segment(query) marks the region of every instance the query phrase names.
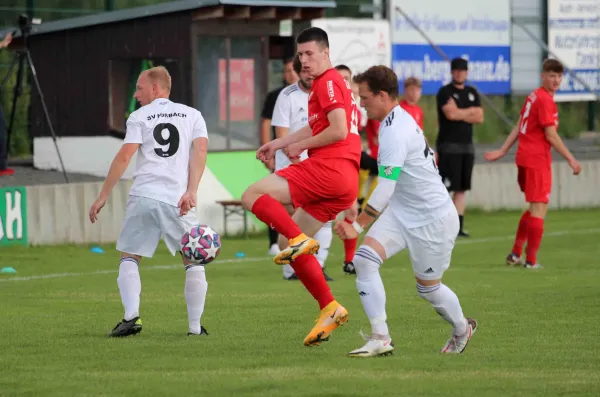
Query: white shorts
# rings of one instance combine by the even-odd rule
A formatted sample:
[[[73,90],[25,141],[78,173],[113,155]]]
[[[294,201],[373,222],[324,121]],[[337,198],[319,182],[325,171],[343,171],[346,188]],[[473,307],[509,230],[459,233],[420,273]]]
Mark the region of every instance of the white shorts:
[[[452,253],[459,230],[459,217],[453,205],[451,210],[441,218],[427,225],[414,228],[406,228],[394,214],[390,208],[385,209],[366,235],[378,241],[383,247],[388,258],[407,248],[415,276],[423,280],[432,280],[441,279],[443,274],[449,267]]]
[[[140,196],[129,196],[122,228],[118,238],[116,247],[118,251],[150,258],[152,257],[162,236],[169,250],[173,256],[180,250],[180,242],[182,235],[193,226],[198,224],[194,208],[184,216],[180,217],[178,208],[160,201]]]
[[[275,156],[275,171],[277,171],[285,168],[292,164],[288,157],[287,156],[283,151],[282,149],[276,151]],[[308,155],[306,150],[300,154],[300,161],[302,161],[308,158]]]

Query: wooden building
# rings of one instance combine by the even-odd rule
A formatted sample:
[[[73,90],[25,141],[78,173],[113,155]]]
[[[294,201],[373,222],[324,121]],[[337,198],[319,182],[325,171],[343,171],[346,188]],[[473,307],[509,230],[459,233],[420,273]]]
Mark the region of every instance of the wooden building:
[[[214,151],[245,150],[256,148],[259,142],[258,126],[262,104],[266,93],[282,82],[276,75],[283,56],[294,54],[293,35],[310,25],[310,20],[324,17],[325,9],[335,7],[334,1],[183,0],[151,6],[129,9],[34,25],[29,41],[29,46],[52,122],[59,137],[80,137],[123,136],[126,116],[137,107],[132,98],[136,77],[142,69],[151,65],[163,65],[169,69],[173,79],[171,99],[194,107],[203,112],[211,138],[209,150]],[[39,97],[32,86],[30,118],[31,137],[49,137],[49,132]]]

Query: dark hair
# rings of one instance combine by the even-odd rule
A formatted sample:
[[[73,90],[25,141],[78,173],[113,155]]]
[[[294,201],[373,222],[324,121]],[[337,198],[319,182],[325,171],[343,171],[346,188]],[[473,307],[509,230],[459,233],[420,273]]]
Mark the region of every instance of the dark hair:
[[[564,73],[564,68],[563,64],[559,61],[555,59],[546,59],[543,63],[543,64],[542,68],[543,72],[552,72],[562,74]]]
[[[324,47],[329,48],[329,44],[328,37],[327,33],[322,29],[317,27],[311,27],[306,29],[305,29],[297,36],[296,41],[297,44],[302,44],[314,41],[319,45]]]
[[[300,60],[298,56],[296,55],[293,60],[293,69],[297,75],[301,75],[300,74],[302,70],[302,65]]]
[[[358,84],[362,83],[366,83],[370,91],[378,95],[381,92],[386,92],[392,99],[396,99],[399,95],[398,90],[398,80],[396,74],[388,67],[381,65],[376,66],[372,66],[364,72],[354,76],[353,81]]]
[[[283,58],[283,64],[284,66],[288,64],[293,62],[295,58],[295,56],[288,56]]]
[[[344,64],[340,64],[336,66],[335,65],[335,69],[339,71],[343,71],[341,70],[347,71],[352,77],[352,72],[350,68],[346,65]]]

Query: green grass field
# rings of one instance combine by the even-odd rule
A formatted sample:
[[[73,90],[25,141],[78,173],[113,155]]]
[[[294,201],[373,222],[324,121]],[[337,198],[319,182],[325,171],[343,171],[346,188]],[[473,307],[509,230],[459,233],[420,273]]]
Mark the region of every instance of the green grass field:
[[[126,339],[110,339],[105,336],[123,315],[117,286],[118,258],[113,245],[105,246],[106,254],[91,254],[89,247],[73,246],[0,249],[0,266],[13,266],[19,274],[0,276],[0,396],[345,396],[594,396],[600,389],[600,269],[599,264],[600,210],[550,212],[540,258],[545,268],[537,271],[504,266],[518,217],[516,212],[468,215],[467,228],[474,237],[459,241],[444,282],[458,294],[466,315],[476,318],[481,326],[462,356],[443,356],[439,352],[451,332],[449,327],[417,293],[406,252],[384,263],[382,274],[387,291],[389,325],[397,348],[393,356],[374,359],[349,359],[345,353],[362,345],[359,330],[370,331],[352,277],[341,274],[342,246],[336,237],[328,262],[332,291],[350,311],[350,323],[334,332],[329,342],[310,349],[301,344],[318,314],[318,308],[299,282],[282,281],[281,271],[266,255],[266,239],[224,240],[220,260],[206,268],[209,288],[203,323],[211,335],[205,338],[188,338],[186,308],[183,295],[184,271],[162,246],[155,258],[141,262],[143,333]],[[235,252],[245,252],[246,258],[236,258]]]

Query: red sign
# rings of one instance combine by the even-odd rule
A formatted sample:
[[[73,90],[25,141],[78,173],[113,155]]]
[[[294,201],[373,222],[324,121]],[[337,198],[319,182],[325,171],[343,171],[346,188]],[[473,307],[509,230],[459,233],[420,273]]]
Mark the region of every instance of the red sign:
[[[229,121],[254,121],[255,117],[254,102],[255,97],[254,88],[255,81],[254,74],[254,59],[231,59],[229,62],[229,95],[227,95],[226,64],[226,60],[220,58],[219,63],[220,118],[221,121],[225,121],[227,116],[226,111],[227,102],[229,105]]]

